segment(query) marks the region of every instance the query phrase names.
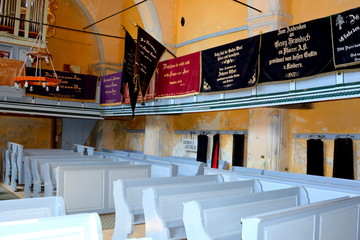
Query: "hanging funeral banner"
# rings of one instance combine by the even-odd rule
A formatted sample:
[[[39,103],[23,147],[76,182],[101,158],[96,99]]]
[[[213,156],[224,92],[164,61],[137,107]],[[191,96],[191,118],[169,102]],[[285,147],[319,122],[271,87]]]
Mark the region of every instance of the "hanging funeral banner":
[[[135,103],[138,102],[140,102],[151,101],[155,99],[155,79],[154,79],[156,75],[154,75],[152,80],[151,80],[147,91],[144,100],[140,93],[138,96]],[[131,100],[129,90],[129,88],[127,84],[124,89],[123,98],[123,102],[126,104],[131,104]]]
[[[121,78],[122,72],[112,74],[101,77],[100,98],[100,104],[104,106],[108,106],[117,105],[121,104],[121,96],[120,92],[121,84]]]
[[[18,60],[4,58],[0,58],[0,85],[13,86],[14,86],[14,77],[18,77],[24,63],[25,62]],[[24,72],[25,68],[20,75],[20,76],[24,76],[25,70]]]
[[[344,67],[354,65],[360,63],[360,7],[355,9],[349,10],[339,14],[333,15],[331,17],[333,44],[334,57],[335,67]]]
[[[49,91],[45,91],[47,90],[41,86],[33,86],[33,91],[30,91],[29,86],[26,90],[26,95],[47,98],[53,98],[63,100],[77,101],[88,102],[96,102],[96,92],[98,76],[72,73],[57,71],[56,72],[59,80],[61,81],[60,86],[60,90],[57,92],[55,87],[49,87]],[[53,70],[41,69],[41,76],[55,78]],[[26,75],[31,76],[35,76],[35,68],[26,68]]]
[[[188,55],[165,61],[159,63],[158,68],[158,78],[156,86],[156,97],[158,98],[180,96],[191,94],[199,92],[200,74],[200,52],[196,52]]]
[[[143,98],[145,98],[146,93],[148,89],[150,81],[157,66],[159,60],[166,48],[149,34],[140,27],[138,27],[138,35],[136,49],[135,65],[134,72],[135,76],[134,77],[139,79],[140,83],[140,92]]]
[[[257,83],[258,67],[258,57],[260,40],[259,36],[256,36],[217,47],[202,51],[202,79],[201,92],[207,92],[231,90],[253,86]]]
[[[128,99],[132,109],[132,116],[134,117],[135,108],[139,93],[139,88],[134,78],[135,55],[136,47],[136,43],[128,32],[125,29],[125,44],[124,59],[122,75],[122,84],[121,93],[123,96],[123,100],[124,100]],[[127,99],[125,96],[125,89],[127,89],[128,97]]]
[[[328,17],[291,26],[275,31],[263,34],[260,54],[261,58],[260,73],[260,82],[287,80],[306,77],[334,70],[332,52],[330,18]]]

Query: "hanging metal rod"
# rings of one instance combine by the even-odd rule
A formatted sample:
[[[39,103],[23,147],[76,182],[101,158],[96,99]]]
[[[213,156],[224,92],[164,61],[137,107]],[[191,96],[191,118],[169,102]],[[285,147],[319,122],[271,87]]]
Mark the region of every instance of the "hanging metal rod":
[[[109,16],[95,22],[83,28],[85,31],[85,29],[90,27],[100,22],[112,17],[125,11],[134,7],[147,1],[148,0],[144,0],[131,6],[120,11]]]
[[[5,15],[0,15],[0,17],[4,17],[21,21],[37,24],[41,25],[42,24],[46,26],[49,26],[58,28],[66,30],[74,31],[84,33],[90,34],[107,37],[122,39],[126,39],[123,37],[117,36],[105,34],[98,33],[87,31],[66,27],[55,25],[42,23],[30,20],[27,20],[19,18],[9,16]]]
[[[256,8],[246,4],[242,2],[237,0],[232,0],[243,5],[257,11],[261,13],[262,11]]]

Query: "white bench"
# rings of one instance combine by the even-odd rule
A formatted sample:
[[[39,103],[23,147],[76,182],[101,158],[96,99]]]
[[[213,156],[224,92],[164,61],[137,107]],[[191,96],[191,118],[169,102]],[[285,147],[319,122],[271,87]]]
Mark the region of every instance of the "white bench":
[[[184,207],[183,218],[186,234],[188,240],[236,240],[241,239],[241,218],[257,214],[304,205],[309,203],[306,191],[301,188],[290,188],[286,189],[255,193],[247,195],[243,195],[235,193],[226,197],[222,196],[218,196],[213,198],[202,200],[192,201],[184,203]]]
[[[102,148],[100,152],[110,153],[121,156],[128,157],[129,157],[129,152],[125,151],[118,150],[120,151],[108,149]],[[95,155],[97,151],[95,151],[94,153]]]
[[[251,216],[242,219],[242,239],[245,240],[306,240],[336,240],[341,239],[352,240],[356,240],[360,239],[360,223],[359,218],[360,214],[360,197],[352,197],[354,198],[339,199],[331,200],[285,210],[275,211],[275,212]]]
[[[64,202],[62,197],[48,197],[44,198],[24,199],[4,200],[0,201],[0,222],[5,222],[10,221],[21,220],[46,217],[66,215]]]
[[[218,160],[218,169],[227,169],[228,165],[227,161],[223,160]],[[174,156],[170,156],[170,158],[175,158],[185,160],[193,161],[197,161],[197,159],[195,158],[186,157]],[[206,167],[211,167],[211,161],[212,161],[211,159],[207,159],[206,163]]]
[[[66,239],[89,240],[102,240],[103,238],[100,219],[98,214],[94,213],[83,213],[85,214],[80,214],[60,216],[34,219],[5,222],[0,222],[0,239],[14,240],[19,239],[25,239],[29,240],[42,239],[52,240]]]
[[[113,195],[113,181],[120,179],[143,178],[149,178],[151,173],[151,165],[120,165],[118,166],[79,166],[57,167],[56,170],[57,183],[56,188],[56,195],[64,198],[67,213],[77,213],[93,211],[99,213],[106,213],[115,212],[115,209]]]
[[[74,152],[78,152],[82,154],[83,155],[93,155],[95,148],[93,147],[77,144],[74,144]]]
[[[156,240],[171,239],[181,239],[186,238],[185,229],[183,223],[183,203],[193,200],[197,200],[211,198],[215,196],[225,196],[228,194],[232,194],[235,192],[246,194],[262,191],[256,180],[246,181],[220,183],[206,183],[193,185],[172,187],[154,187],[148,188],[143,191],[143,204],[145,220],[146,237],[151,237]]]
[[[56,192],[57,179],[56,178],[56,168],[58,167],[73,166],[112,166],[127,165],[131,165],[131,162],[127,161],[82,161],[80,162],[46,162],[43,167],[44,169],[43,173],[44,189],[44,196],[52,196],[57,193]],[[41,176],[37,176],[34,181],[35,181],[35,184],[40,177]],[[38,187],[33,186],[35,187],[33,188],[38,190],[36,191],[39,191]]]
[[[170,162],[174,164],[178,165],[178,176],[186,176],[203,175],[204,173],[204,168],[206,165],[205,163],[197,161],[194,161],[184,160],[180,158],[163,157],[151,155],[145,155],[145,159],[150,160],[154,160],[166,162]]]
[[[264,171],[263,169],[251,168],[236,166],[233,166],[231,167],[231,171],[233,171],[242,173],[246,173],[262,175]]]
[[[348,196],[352,197],[355,196],[360,196],[360,188],[351,186],[338,185],[332,184],[325,184],[317,182],[300,180],[296,179],[290,179],[282,177],[269,176],[265,175],[250,174],[231,171],[215,169],[205,168],[205,174],[218,174],[222,175],[225,181],[237,181],[255,179],[259,180],[263,188],[263,191],[267,191],[287,188],[292,187],[303,186],[309,194],[310,203],[312,203]]]
[[[138,159],[134,158],[130,158],[133,163],[133,164],[138,165],[151,165],[151,178],[166,177],[177,176],[178,174],[178,165],[168,162],[152,160]]]
[[[145,179],[132,179],[122,180],[122,179],[114,181],[114,190],[113,190],[115,206],[115,226],[113,235],[113,239],[124,239],[130,237],[134,230],[134,224],[145,223],[142,199],[142,191],[147,188],[155,186],[170,186],[177,187],[186,184],[209,183],[223,182],[221,175],[200,175],[198,176],[168,177]]]
[[[31,197],[31,187],[34,183],[34,176],[38,177],[39,185],[42,180],[42,178],[40,181],[40,175],[43,176],[43,167],[42,165],[46,162],[57,162],[61,161],[64,162],[87,161],[97,161],[104,160],[106,159],[100,156],[74,156],[76,157],[70,156],[65,156],[59,155],[61,156],[55,156],[51,157],[47,156],[29,156],[24,158],[24,167],[23,169],[25,182],[24,180],[24,195],[27,197]],[[36,192],[40,192],[39,186],[37,186]],[[40,163],[38,167],[38,162]]]

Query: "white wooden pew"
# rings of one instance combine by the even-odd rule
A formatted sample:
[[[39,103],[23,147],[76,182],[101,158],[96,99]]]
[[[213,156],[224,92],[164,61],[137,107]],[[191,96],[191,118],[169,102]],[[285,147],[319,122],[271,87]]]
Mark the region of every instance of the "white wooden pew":
[[[218,163],[218,169],[227,169],[228,165],[227,161],[223,160],[219,160]],[[198,161],[197,160],[196,158],[185,157],[175,156],[170,156],[170,158],[176,158],[184,160],[194,161]],[[212,161],[211,159],[207,159],[206,163],[206,167],[211,167],[211,161]]]
[[[62,197],[45,197],[47,198],[21,199],[4,200],[0,201],[0,222],[12,221],[46,217],[66,215],[64,202]]]
[[[267,191],[280,189],[299,186],[303,186],[309,194],[310,203],[312,203],[348,196],[352,197],[355,196],[360,196],[360,188],[351,186],[338,185],[332,184],[326,184],[310,181],[312,180],[306,181],[295,179],[290,179],[282,177],[252,174],[242,173],[232,171],[222,170],[217,169],[205,168],[205,174],[221,174],[225,181],[237,181],[255,179],[259,180],[263,188],[263,191]]]
[[[46,157],[46,156],[50,157],[59,156],[66,156],[70,157],[71,156],[81,156],[81,154],[80,153],[76,153],[72,151],[60,149],[27,149],[27,150],[12,152],[10,161],[12,166],[10,187],[15,191],[17,190],[17,184],[24,184],[25,182],[24,165],[25,158],[28,156],[39,156]]]
[[[241,218],[257,214],[304,205],[309,203],[306,191],[302,188],[289,188],[287,189],[277,190],[243,195],[235,193],[227,196],[219,196],[203,200],[192,201],[184,203],[184,207],[183,218],[186,234],[188,240],[236,240],[241,239]]]
[[[178,176],[186,176],[203,175],[204,173],[204,168],[206,165],[205,163],[197,161],[193,161],[185,160],[179,158],[163,157],[151,155],[145,155],[145,159],[150,160],[154,160],[166,162],[170,162],[174,164],[178,165]]]
[[[83,161],[81,162],[48,162],[44,164],[44,171],[43,175],[44,183],[44,196],[52,196],[57,193],[56,192],[57,179],[56,176],[57,167],[76,166],[112,166],[127,165],[131,165],[131,162],[127,161]],[[37,180],[40,177],[36,177]]]
[[[330,177],[320,176],[305,174],[286,172],[277,171],[242,167],[235,166],[231,168],[231,170],[236,172],[250,174],[255,174],[275,177],[280,178],[290,179],[302,181],[309,181],[324,184],[340,185],[350,187],[360,187],[360,181],[358,180],[353,180],[337,178]]]
[[[175,188],[184,184],[211,183],[223,182],[221,175],[199,175],[197,176],[169,177],[145,179],[121,179],[114,181],[114,192],[113,190],[115,205],[115,226],[113,235],[113,239],[125,239],[130,237],[134,230],[134,224],[145,223],[142,199],[142,191],[147,188],[157,186],[171,186]]]
[[[118,166],[77,166],[57,167],[56,170],[57,183],[56,188],[56,195],[64,198],[67,213],[77,213],[93,211],[99,213],[106,213],[115,212],[115,209],[113,195],[113,181],[120,179],[143,178],[149,178],[151,173],[151,165],[120,165]]]
[[[125,157],[129,157],[129,152],[125,151],[118,150],[120,151],[108,149],[102,148],[100,152],[111,153],[115,154],[116,155],[124,156]],[[95,155],[96,150],[94,153]]]
[[[79,214],[33,219],[14,221],[0,223],[0,239],[5,240],[17,240],[21,239],[32,240],[46,239],[49,240],[71,239],[82,240],[102,240],[103,238],[101,224],[99,216],[97,213],[85,213],[83,214]]]
[[[169,239],[181,239],[186,238],[185,230],[182,219],[183,215],[183,203],[189,201],[211,198],[215,196],[224,196],[237,192],[247,194],[262,191],[256,180],[244,181],[221,183],[208,183],[184,186],[170,187],[165,186],[148,188],[143,191],[143,204],[145,220],[146,237],[151,237],[158,240]]]
[[[306,240],[356,240],[360,239],[360,197],[354,197],[352,198],[331,200],[285,210],[277,211],[269,213],[246,217],[242,219],[242,240]]]
[[[83,155],[93,155],[95,148],[93,147],[77,144],[74,144],[74,148],[73,150],[74,152],[78,152],[82,154]]]
[[[40,179],[40,175],[43,176],[43,167],[42,165],[46,162],[60,162],[60,161],[64,162],[87,161],[95,161],[106,160],[101,156],[65,156],[59,155],[61,156],[55,156],[51,157],[47,156],[29,156],[24,158],[24,180],[25,178],[24,185],[24,195],[27,197],[31,197],[31,187],[34,183],[34,176],[38,177],[38,184],[44,180]],[[40,192],[39,186],[37,186],[36,192]]]
[[[138,159],[134,158],[130,158],[133,163],[133,164],[138,165],[151,165],[151,178],[166,177],[177,176],[178,174],[178,165],[168,162],[153,160]]]

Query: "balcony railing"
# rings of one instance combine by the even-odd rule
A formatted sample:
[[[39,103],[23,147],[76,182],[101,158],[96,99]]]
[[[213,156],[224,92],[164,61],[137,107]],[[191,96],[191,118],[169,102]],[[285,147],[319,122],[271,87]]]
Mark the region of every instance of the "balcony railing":
[[[16,36],[27,38],[36,38],[36,37],[40,31],[40,22],[46,23],[47,10],[48,6],[48,0],[0,0],[0,31],[5,32],[12,34]],[[44,26],[42,31],[43,35],[44,39],[46,35],[46,27]]]

